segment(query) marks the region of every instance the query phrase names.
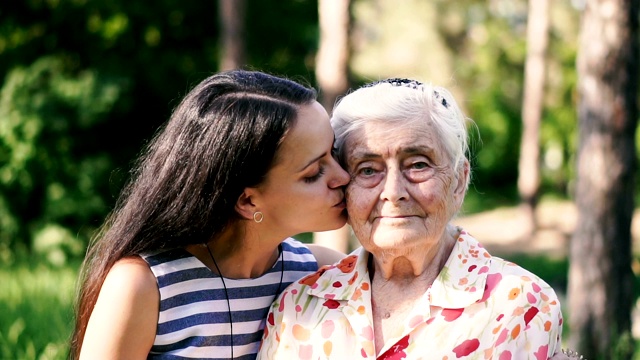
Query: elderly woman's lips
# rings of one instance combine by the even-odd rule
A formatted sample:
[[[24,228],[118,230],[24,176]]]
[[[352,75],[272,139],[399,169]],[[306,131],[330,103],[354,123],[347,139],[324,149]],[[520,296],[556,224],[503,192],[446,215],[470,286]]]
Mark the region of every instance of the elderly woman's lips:
[[[379,216],[375,218],[379,220],[380,221],[390,221],[390,222],[406,220],[415,216],[413,215],[399,215],[397,216]]]

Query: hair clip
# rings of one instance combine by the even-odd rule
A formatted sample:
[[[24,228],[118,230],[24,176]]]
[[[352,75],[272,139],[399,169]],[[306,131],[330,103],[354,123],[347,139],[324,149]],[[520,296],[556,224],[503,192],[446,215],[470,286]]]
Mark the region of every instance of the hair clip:
[[[363,85],[362,88],[372,87],[380,84],[385,83],[389,84],[393,86],[398,86],[411,88],[416,90],[423,89],[423,83],[418,81],[404,78],[390,78],[376,81]],[[448,109],[449,105],[444,97],[441,97],[439,93],[434,90],[434,94],[440,101],[443,106]]]
[[[413,89],[417,89],[424,85],[421,82],[414,80],[403,78],[388,78],[390,79],[385,79],[372,82],[365,85],[362,87],[372,87],[382,83],[387,83],[393,86],[399,86],[408,87]]]
[[[438,92],[434,90],[434,95],[435,93],[436,98],[440,99],[443,106],[448,109],[448,105],[449,105],[444,97],[441,96]]]

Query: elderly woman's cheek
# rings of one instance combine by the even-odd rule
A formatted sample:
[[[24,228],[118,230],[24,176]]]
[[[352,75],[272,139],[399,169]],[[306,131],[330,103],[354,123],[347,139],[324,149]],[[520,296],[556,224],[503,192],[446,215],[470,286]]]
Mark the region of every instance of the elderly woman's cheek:
[[[348,215],[349,219],[348,220],[356,235],[364,235],[362,232],[366,226],[367,222],[370,217],[372,209],[375,207],[375,197],[372,189],[364,189],[352,184],[347,187],[345,195]]]
[[[446,177],[443,183],[443,195],[444,193],[443,200],[443,209],[449,217],[453,216],[459,209],[459,205],[456,200],[455,193],[457,182],[451,177]]]
[[[352,181],[345,189],[345,196],[347,207],[349,211],[353,210],[358,212],[362,211],[362,208],[365,208],[370,205],[369,202],[371,202],[371,198],[376,198],[373,195],[373,190],[364,188],[360,186],[356,183]]]
[[[454,204],[453,197],[453,188],[454,182],[451,174],[447,173],[441,173],[440,176],[436,177],[432,187],[430,196],[434,197],[433,201],[437,203],[440,210],[445,211],[449,209]]]

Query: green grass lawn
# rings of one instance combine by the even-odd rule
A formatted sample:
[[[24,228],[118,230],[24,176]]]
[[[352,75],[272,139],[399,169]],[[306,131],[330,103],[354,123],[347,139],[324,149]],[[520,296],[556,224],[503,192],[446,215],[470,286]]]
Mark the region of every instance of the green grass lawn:
[[[72,330],[74,294],[78,266],[74,265],[58,268],[53,268],[43,265],[33,265],[21,260],[18,264],[8,267],[0,265],[0,359],[28,360],[65,359],[68,351],[68,340]]]
[[[23,260],[12,266],[0,265],[0,359],[29,360],[66,359],[68,348],[68,341],[72,330],[73,312],[73,305],[78,264],[55,268],[39,264],[32,264],[32,260]],[[534,271],[560,292],[566,287],[568,264],[566,259],[557,260],[524,254],[512,254],[508,259]],[[637,350],[634,359],[640,359],[640,350]],[[568,330],[565,326],[564,337],[568,338]],[[566,318],[568,309],[564,308]]]

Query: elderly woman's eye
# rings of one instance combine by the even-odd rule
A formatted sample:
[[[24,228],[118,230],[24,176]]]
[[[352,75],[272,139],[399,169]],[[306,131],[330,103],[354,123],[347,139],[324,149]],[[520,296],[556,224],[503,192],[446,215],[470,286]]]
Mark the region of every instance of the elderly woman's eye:
[[[372,168],[361,168],[359,172],[360,174],[366,176],[370,176],[375,174],[375,170]]]
[[[412,168],[415,169],[419,170],[424,169],[428,167],[428,164],[424,162],[416,162],[411,165]]]

